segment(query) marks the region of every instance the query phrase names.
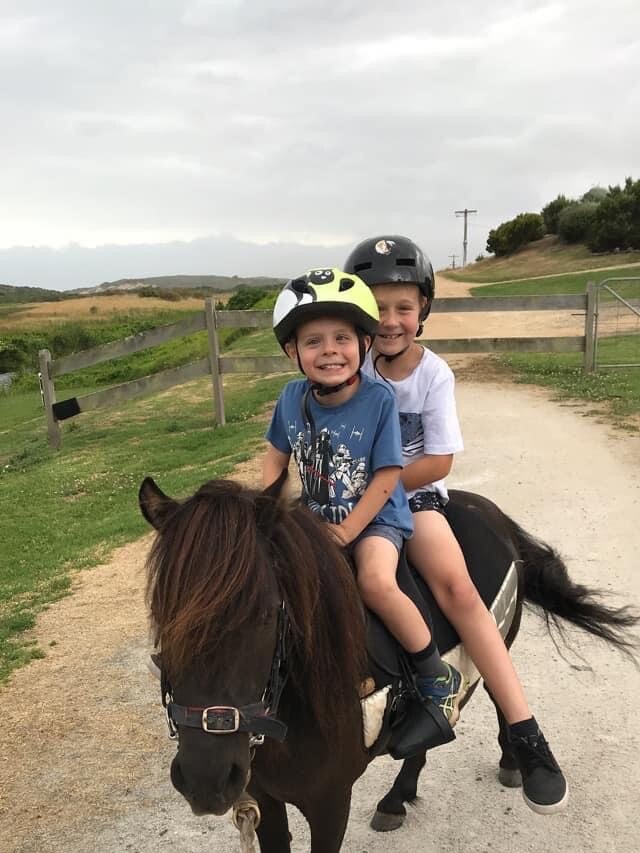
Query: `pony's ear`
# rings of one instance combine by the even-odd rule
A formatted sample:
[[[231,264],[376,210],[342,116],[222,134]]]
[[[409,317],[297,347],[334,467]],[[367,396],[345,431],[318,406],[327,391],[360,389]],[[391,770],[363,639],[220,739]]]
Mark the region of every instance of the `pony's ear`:
[[[273,528],[276,523],[280,513],[280,499],[282,495],[283,486],[288,476],[288,470],[285,468],[274,482],[258,496],[255,502],[256,512],[256,520],[258,527],[267,536],[273,532]]]
[[[148,477],[143,481],[139,490],[139,506],[144,517],[157,531],[161,528],[167,517],[177,509],[178,503],[163,493],[152,478]]]
[[[262,496],[278,499],[281,495],[282,490],[288,477],[288,472],[287,468],[284,468],[276,480],[262,492]]]

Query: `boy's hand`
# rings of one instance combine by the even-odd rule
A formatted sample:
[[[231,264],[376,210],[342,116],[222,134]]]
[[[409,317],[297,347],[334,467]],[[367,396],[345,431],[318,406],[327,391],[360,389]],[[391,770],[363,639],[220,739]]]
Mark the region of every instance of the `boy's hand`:
[[[350,544],[352,538],[342,524],[338,525],[333,523],[327,523],[327,529],[331,536],[338,545],[344,547]]]

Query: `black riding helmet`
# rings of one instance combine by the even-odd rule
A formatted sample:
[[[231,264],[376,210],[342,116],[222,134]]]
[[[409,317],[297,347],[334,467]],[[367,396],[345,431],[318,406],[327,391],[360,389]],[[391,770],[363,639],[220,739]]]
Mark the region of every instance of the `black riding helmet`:
[[[419,247],[409,238],[397,234],[366,239],[356,246],[345,261],[344,270],[358,276],[370,287],[381,284],[416,284],[427,301],[420,315],[420,325],[417,332],[418,337],[422,332],[422,326],[430,311],[435,292],[435,280],[432,265]]]

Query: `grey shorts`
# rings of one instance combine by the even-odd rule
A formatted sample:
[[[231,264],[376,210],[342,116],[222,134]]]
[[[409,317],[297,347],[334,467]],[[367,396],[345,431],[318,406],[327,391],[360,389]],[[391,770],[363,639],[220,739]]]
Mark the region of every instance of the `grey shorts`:
[[[400,529],[389,525],[373,523],[366,527],[349,545],[349,551],[360,541],[371,536],[376,536],[386,539],[392,543],[400,553],[405,540],[405,537]]]

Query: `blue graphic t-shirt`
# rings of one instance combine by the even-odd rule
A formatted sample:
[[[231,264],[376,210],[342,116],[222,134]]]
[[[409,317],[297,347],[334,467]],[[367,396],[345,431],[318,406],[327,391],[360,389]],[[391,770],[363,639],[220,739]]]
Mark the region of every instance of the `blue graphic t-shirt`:
[[[377,470],[386,467],[403,467],[399,418],[393,391],[362,374],[360,385],[355,395],[350,400],[335,406],[320,405],[310,393],[306,399],[315,427],[314,436],[302,410],[303,398],[309,387],[308,380],[294,380],[285,387],[275,407],[266,438],[277,449],[284,453],[293,454],[299,471],[306,503],[330,522],[340,524],[352,510]],[[399,481],[389,499],[371,522],[398,528],[407,539],[413,534],[413,523],[404,488]]]

